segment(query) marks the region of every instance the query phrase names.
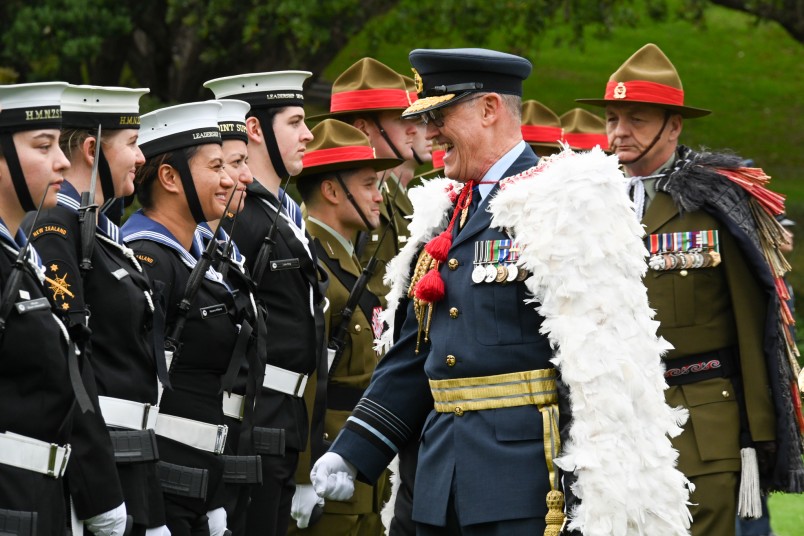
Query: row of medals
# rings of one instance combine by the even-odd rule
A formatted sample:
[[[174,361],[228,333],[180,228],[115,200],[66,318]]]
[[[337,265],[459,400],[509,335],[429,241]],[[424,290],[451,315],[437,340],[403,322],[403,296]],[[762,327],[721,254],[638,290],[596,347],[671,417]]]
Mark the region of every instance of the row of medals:
[[[720,255],[717,251],[711,250],[705,251],[667,252],[656,254],[650,257],[648,264],[651,269],[657,271],[662,271],[716,267],[721,261]]]
[[[507,283],[517,281],[523,281],[528,277],[528,272],[512,263],[508,264],[497,264],[491,263],[489,264],[476,264],[472,272],[472,279],[474,283]]]

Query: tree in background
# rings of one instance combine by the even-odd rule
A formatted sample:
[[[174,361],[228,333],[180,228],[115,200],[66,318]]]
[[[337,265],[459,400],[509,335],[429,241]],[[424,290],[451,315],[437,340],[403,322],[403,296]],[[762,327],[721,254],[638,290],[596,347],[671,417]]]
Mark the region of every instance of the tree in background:
[[[479,47],[493,37],[511,52],[523,54],[538,48],[538,39],[548,24],[567,24],[578,42],[589,24],[604,32],[616,25],[636,24],[644,12],[653,20],[667,17],[669,0],[623,0],[616,2],[593,0],[440,0],[437,4],[415,0],[218,0],[43,0],[4,0],[0,5],[0,83],[59,79],[69,82],[150,87],[152,97],[163,102],[184,102],[205,97],[201,83],[211,78],[253,71],[301,68],[320,74],[351,38],[371,20],[394,10],[373,25],[372,39],[392,41],[401,34],[420,36],[420,46],[449,46],[449,40],[477,43]],[[777,21],[796,39],[802,42],[803,14],[800,0],[711,0],[716,3]],[[710,0],[682,0],[682,12],[691,20],[701,20],[704,7]]]
[[[152,96],[161,101],[190,101],[203,97],[202,82],[211,78],[252,71],[300,68],[320,72],[346,43],[370,18],[383,13],[397,2],[390,0],[329,0],[325,2],[306,0],[250,0],[234,2],[227,0],[42,0],[34,4],[25,0],[4,0],[0,5],[1,65],[18,72],[20,81],[50,80],[56,79],[77,83],[140,85],[150,87]]]

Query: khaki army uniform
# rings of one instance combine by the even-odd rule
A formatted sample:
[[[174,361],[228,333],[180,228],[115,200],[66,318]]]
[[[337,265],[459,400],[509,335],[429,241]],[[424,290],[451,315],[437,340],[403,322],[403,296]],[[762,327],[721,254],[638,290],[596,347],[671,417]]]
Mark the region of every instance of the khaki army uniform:
[[[409,236],[408,225],[409,221],[408,217],[413,215],[413,207],[407,195],[407,189],[400,184],[398,178],[391,172],[381,187],[383,202],[380,208],[380,225],[360,238],[358,242],[358,255],[362,266],[366,266],[371,257],[376,253],[377,261],[376,268],[369,283],[381,297],[387,295],[389,287],[384,284],[383,280],[388,262],[396,256],[408,240]],[[390,225],[388,232],[384,230]]]
[[[659,271],[649,269],[645,277],[649,303],[657,311],[658,333],[675,346],[665,357],[667,369],[674,369],[674,361],[700,356],[702,360],[718,351],[731,353],[741,373],[745,411],[751,442],[762,442],[775,440],[775,419],[763,349],[763,342],[766,313],[766,299],[735,240],[717,219],[702,211],[680,214],[670,195],[658,191],[642,219],[647,235],[687,231],[718,230],[722,262],[715,267]],[[733,377],[718,377],[670,387],[665,393],[669,405],[687,407],[691,415],[682,434],[671,440],[679,453],[679,468],[697,487],[691,496],[694,535],[733,533],[736,510],[736,495],[727,490],[736,490],[741,468],[740,451],[740,404]],[[704,504],[711,515],[699,511]],[[722,515],[722,511],[733,511],[733,516]]]
[[[369,382],[379,358],[372,345],[375,335],[372,316],[378,314],[381,303],[379,299],[374,299],[376,309],[367,314],[360,306],[356,307],[350,320],[346,338],[346,348],[331,377],[328,387],[328,405],[325,420],[325,437],[331,441],[338,435]],[[325,515],[311,527],[302,530],[291,524],[288,534],[378,536],[383,533],[379,515],[383,503],[388,499],[390,488],[387,475],[379,479],[377,486],[370,486],[361,482],[355,482],[355,492],[351,499],[344,501],[327,501],[324,509]],[[340,323],[342,310],[346,304],[351,288],[347,288],[330,266],[336,262],[340,269],[356,278],[360,276],[362,269],[356,257],[348,252],[334,234],[309,218],[306,222],[308,233],[314,238],[321,264],[328,273],[330,282],[327,294],[329,305],[325,317],[328,338]],[[309,450],[301,455],[296,477],[298,484],[309,484],[310,460]],[[320,378],[313,377],[306,388],[311,397]],[[365,292],[370,292],[370,285]]]

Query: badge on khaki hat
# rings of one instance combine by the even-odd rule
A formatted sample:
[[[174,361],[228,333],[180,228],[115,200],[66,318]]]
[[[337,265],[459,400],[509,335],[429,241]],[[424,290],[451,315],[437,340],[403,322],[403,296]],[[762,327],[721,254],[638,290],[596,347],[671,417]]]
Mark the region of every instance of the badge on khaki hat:
[[[312,117],[310,119],[341,116],[363,112],[397,111],[401,112],[410,106],[410,100],[404,77],[386,65],[373,58],[366,57],[359,60],[344,71],[333,83],[330,106],[330,114]]]
[[[598,106],[604,106],[617,102],[630,102],[654,105],[677,113],[686,118],[695,118],[708,115],[711,111],[684,105],[684,93],[681,80],[674,66],[657,45],[649,43],[638,50],[611,75],[603,99],[576,99],[577,102]]]

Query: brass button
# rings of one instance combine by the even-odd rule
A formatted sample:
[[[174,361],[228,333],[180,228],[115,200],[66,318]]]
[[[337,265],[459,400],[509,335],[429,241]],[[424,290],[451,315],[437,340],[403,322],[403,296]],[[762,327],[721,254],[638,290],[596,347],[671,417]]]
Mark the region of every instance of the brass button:
[[[730,393],[726,390],[724,390],[723,392],[722,390],[722,395],[724,398],[728,398],[730,397]]]
[[[354,332],[360,333],[362,329],[360,324],[356,324],[354,330],[356,331]]]
[[[464,413],[464,411],[460,406],[456,406],[454,409],[454,414],[459,417],[463,415]]]
[[[449,367],[453,367],[456,363],[457,361],[455,356],[453,355],[448,355],[446,358],[446,363]]]
[[[684,269],[680,271],[680,275],[683,277],[686,277],[688,275],[688,271],[685,269]]]
[[[448,260],[448,268],[453,271],[457,269],[459,265],[459,261],[457,259],[453,258]]]
[[[328,432],[327,434],[326,431],[323,435],[323,439],[326,440],[330,439],[329,438]]]
[[[454,319],[458,317],[459,313],[459,312],[458,308],[454,307],[451,307],[449,310],[449,314],[450,318]]]

